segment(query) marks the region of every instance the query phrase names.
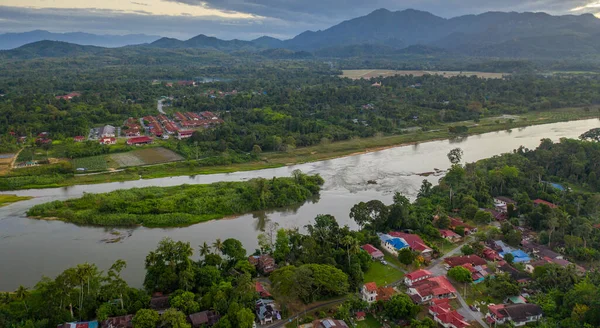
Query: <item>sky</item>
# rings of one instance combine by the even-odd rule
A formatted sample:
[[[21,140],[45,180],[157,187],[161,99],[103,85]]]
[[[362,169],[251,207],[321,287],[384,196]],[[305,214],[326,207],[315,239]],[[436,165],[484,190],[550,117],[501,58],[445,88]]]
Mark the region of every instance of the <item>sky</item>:
[[[600,17],[600,0],[0,0],[0,33],[29,31],[39,29],[54,32],[84,32],[100,34],[145,34],[172,37],[184,40],[199,34],[204,34],[225,39],[238,39],[249,40],[265,35],[286,39],[308,30],[325,29],[342,21],[367,14],[376,9],[402,10],[410,8],[427,11],[439,16],[448,18],[468,14],[476,14],[488,11],[546,12],[554,15],[591,13]]]

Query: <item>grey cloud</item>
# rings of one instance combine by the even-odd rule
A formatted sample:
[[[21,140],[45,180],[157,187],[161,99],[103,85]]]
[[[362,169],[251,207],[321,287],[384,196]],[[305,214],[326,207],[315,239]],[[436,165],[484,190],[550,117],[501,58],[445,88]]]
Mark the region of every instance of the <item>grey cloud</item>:
[[[146,3],[134,2],[132,1],[130,3],[135,5],[146,6],[150,6]]]

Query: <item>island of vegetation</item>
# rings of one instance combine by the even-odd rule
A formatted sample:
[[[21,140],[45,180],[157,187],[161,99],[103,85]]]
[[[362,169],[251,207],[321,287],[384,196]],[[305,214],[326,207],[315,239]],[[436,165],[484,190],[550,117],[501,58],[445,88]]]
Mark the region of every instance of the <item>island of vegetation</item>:
[[[0,207],[6,206],[16,202],[31,199],[31,197],[21,196],[12,195],[8,194],[4,194],[0,195]]]
[[[127,226],[142,225],[148,227],[162,227],[183,226],[261,210],[284,207],[304,202],[318,195],[324,180],[318,175],[309,176],[299,171],[294,171],[293,176],[269,179],[258,178],[243,182],[222,182],[206,185],[187,185],[171,187],[152,187],[123,190],[100,194],[85,194],[82,198],[64,201],[56,201],[35,206],[28,211],[28,215],[33,217],[59,219],[71,223],[105,226]]]

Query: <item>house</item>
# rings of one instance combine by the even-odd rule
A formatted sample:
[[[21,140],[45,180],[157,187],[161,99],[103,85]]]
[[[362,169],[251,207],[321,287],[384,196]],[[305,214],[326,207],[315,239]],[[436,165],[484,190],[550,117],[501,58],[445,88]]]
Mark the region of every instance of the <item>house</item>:
[[[381,246],[387,251],[395,256],[398,256],[398,252],[402,249],[409,247],[407,242],[404,239],[396,237],[392,237],[391,235],[378,233],[381,242]]]
[[[496,196],[498,197],[494,197],[495,209],[500,212],[503,213],[507,213],[508,205],[511,204],[516,207],[517,203],[513,200],[507,197],[501,196]]]
[[[365,320],[366,316],[366,313],[361,311],[359,313],[358,311],[355,315],[357,321],[361,321]]]
[[[495,220],[500,221],[504,221],[508,219],[508,214],[505,212],[501,212],[496,210],[490,209],[482,209],[485,211],[489,213],[493,216]]]
[[[361,289],[361,299],[366,302],[371,303],[375,302],[377,299],[377,286],[375,282],[368,282],[370,283],[365,283]]]
[[[191,314],[187,317],[187,321],[190,323],[193,328],[198,328],[206,326],[211,326],[217,323],[220,319],[220,315],[213,311],[202,311],[202,312]]]
[[[554,209],[558,208],[558,206],[550,202],[541,199],[537,199],[533,201],[534,205],[537,206],[544,205],[550,207],[548,208]]]
[[[439,315],[434,316],[434,321],[438,323],[442,326],[446,328],[463,328],[471,325],[467,322],[466,322],[464,317],[455,310],[450,312],[438,314]]]
[[[276,320],[281,320],[281,315],[277,309],[275,302],[271,300],[260,299],[256,301],[256,314],[259,321],[261,325],[266,325],[264,324],[272,323]]]
[[[441,237],[453,243],[460,241],[462,238],[460,235],[453,231],[444,229],[438,229],[440,233]]]
[[[410,286],[420,281],[428,279],[432,277],[433,277],[433,275],[430,271],[422,269],[406,274],[404,277],[404,281],[405,285]]]
[[[530,279],[529,275],[526,273],[520,271],[514,267],[508,264],[507,262],[503,261],[504,262],[499,262],[499,266],[497,268],[497,272],[500,273],[505,273],[511,276],[511,278],[521,284],[527,283]]]
[[[554,259],[547,257],[543,257],[543,258],[537,261],[530,263],[525,266],[525,271],[532,273],[536,267],[543,266],[547,264],[555,264],[560,266],[565,267],[572,265],[574,266],[576,270],[580,273],[585,273],[586,269],[567,260],[560,258],[562,259],[554,258]]]
[[[422,304],[435,299],[456,298],[456,290],[445,276],[438,276],[423,280],[418,282],[409,287],[407,293],[415,303]]]
[[[534,322],[540,320],[542,316],[542,311],[541,307],[535,304],[501,304],[497,305],[489,305],[488,308],[489,311],[486,315],[486,320],[491,324],[504,324],[509,322],[515,326],[522,326],[530,322]]]
[[[70,100],[74,98],[74,97],[78,97],[82,95],[81,94],[77,92],[72,92],[66,95],[60,96],[56,96],[55,98],[57,99]]]
[[[457,218],[449,217],[450,222],[449,226],[451,230],[455,230],[459,227],[463,227],[464,229],[465,235],[469,235],[475,232],[477,232],[477,228],[467,224],[463,221]]]
[[[112,145],[116,144],[116,138],[114,137],[104,137],[99,140],[99,142],[100,144],[105,145]]]
[[[371,85],[373,87],[381,87],[382,85],[382,83],[380,82],[376,82]]]
[[[267,254],[262,254],[264,255],[257,255],[251,256],[248,258],[249,262],[255,266],[257,270],[258,271],[264,274],[268,274],[274,271],[276,267],[275,262],[275,261],[271,256]]]
[[[410,248],[412,250],[422,255],[426,259],[430,259],[432,255],[433,251],[430,247],[427,246],[420,236],[413,234],[401,232],[390,232],[389,235],[400,238],[406,242]]]
[[[492,245],[501,257],[504,258],[506,254],[513,254],[513,263],[526,263],[532,260],[531,259],[528,254],[523,251],[518,249],[514,249],[514,248],[506,244],[500,240],[495,240]]]
[[[467,263],[462,265],[462,267],[466,268],[471,274],[472,279],[474,283],[479,283],[483,281],[490,273],[488,268],[487,265],[480,265],[474,266],[469,263]]]
[[[488,264],[485,260],[480,257],[476,255],[467,255],[469,256],[465,256],[449,257],[444,259],[445,265],[447,269],[449,269],[458,266],[462,266],[465,264],[470,264],[473,266],[482,266]]]
[[[312,322],[312,327],[315,328],[345,328],[349,327],[343,320],[325,319],[317,319]]]
[[[192,130],[179,130],[178,133],[177,138],[180,140],[184,139],[189,138],[193,135],[194,131]]]
[[[153,139],[150,137],[146,136],[143,136],[139,137],[134,137],[127,140],[127,145],[140,145],[149,144],[153,143]]]
[[[552,259],[563,259],[562,255],[558,253],[553,251],[544,245],[540,245],[536,243],[524,240],[522,243],[522,247],[528,252],[538,258],[544,258],[546,257]]]
[[[162,293],[158,292],[153,295],[150,301],[150,309],[152,309],[159,312],[159,314],[162,314],[166,309],[170,308],[169,297],[168,295],[163,295]]]
[[[73,138],[74,142],[81,142],[85,141],[85,137],[83,136],[76,136]]]
[[[396,292],[393,287],[379,287],[377,290],[377,301],[382,301],[386,302],[390,300],[396,293]]]
[[[487,247],[483,249],[483,257],[489,261],[494,261],[494,262],[498,261],[502,261],[503,259],[496,251],[488,247]]]
[[[50,144],[52,143],[52,139],[47,138],[43,137],[38,137],[40,138],[36,138],[35,143],[39,145],[44,144]]]
[[[370,255],[373,260],[382,260],[384,257],[384,253],[372,245],[370,244],[366,244],[360,247]]]
[[[261,282],[257,281],[255,283],[255,288],[256,292],[260,295],[261,298],[269,298],[273,296],[265,289]]]
[[[100,138],[109,137],[116,137],[115,132],[115,127],[110,125],[105,125],[99,129],[98,134]]]
[[[58,328],[98,328],[99,326],[97,321],[91,321],[87,322],[73,322],[61,324],[56,327]]]
[[[109,318],[105,320],[100,323],[100,328],[131,328],[132,326],[132,320],[134,316],[135,315],[131,314],[129,315]]]
[[[451,312],[452,310],[449,299],[435,299],[437,300],[432,300],[431,305],[428,309],[429,314],[433,316],[434,317],[440,314],[445,313]]]

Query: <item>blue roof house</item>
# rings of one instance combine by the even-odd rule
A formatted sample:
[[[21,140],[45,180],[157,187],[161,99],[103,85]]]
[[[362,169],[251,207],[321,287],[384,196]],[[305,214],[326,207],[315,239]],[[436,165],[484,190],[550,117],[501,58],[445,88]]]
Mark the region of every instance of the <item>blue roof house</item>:
[[[405,248],[409,247],[408,243],[402,238],[397,237],[393,237],[387,234],[384,234],[378,233],[379,239],[380,237],[382,247],[388,252],[396,256],[398,255],[398,251]]]

